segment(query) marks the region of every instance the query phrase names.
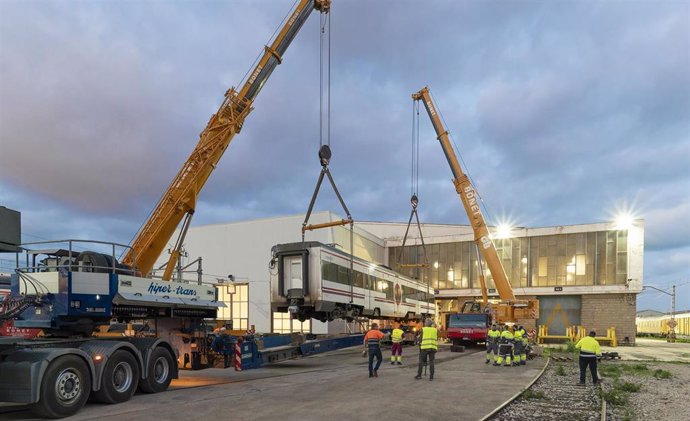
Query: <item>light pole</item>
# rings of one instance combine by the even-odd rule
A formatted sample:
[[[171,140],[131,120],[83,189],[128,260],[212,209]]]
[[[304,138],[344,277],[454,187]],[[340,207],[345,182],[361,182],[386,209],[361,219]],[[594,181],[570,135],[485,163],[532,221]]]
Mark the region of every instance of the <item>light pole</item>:
[[[643,288],[650,288],[658,291],[668,295],[672,297],[671,318],[668,324],[669,330],[667,338],[667,342],[675,342],[676,339],[675,330],[676,323],[675,318],[675,309],[676,289],[676,285],[673,285],[671,294],[667,291],[657,288],[653,286],[643,286]]]

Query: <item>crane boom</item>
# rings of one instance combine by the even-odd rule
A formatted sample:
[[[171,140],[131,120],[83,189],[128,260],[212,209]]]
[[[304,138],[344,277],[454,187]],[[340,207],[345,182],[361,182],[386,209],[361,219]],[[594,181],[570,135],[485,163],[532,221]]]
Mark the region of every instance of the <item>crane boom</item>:
[[[198,196],[235,134],[239,133],[247,116],[252,110],[252,103],[277,65],[281,63],[283,55],[313,9],[328,14],[331,0],[300,0],[271,45],[266,47],[262,56],[239,91],[232,88],[227,91],[223,102],[216,113],[212,115],[206,127],[201,133],[198,143],[159,201],[153,212],[137,233],[123,261],[126,265],[135,266],[142,276],[147,276],[183,218],[190,218],[194,212]],[[174,249],[171,253],[163,279],[169,280],[180,253],[180,249],[186,229],[183,229]],[[185,227],[190,223],[186,220]]]
[[[492,275],[500,298],[506,302],[515,302],[515,296],[495,247],[480,209],[477,193],[468,176],[463,172],[450,142],[448,132],[444,126],[431,97],[428,87],[425,87],[418,92],[412,95],[413,100],[422,101],[427,111],[452,172],[454,185],[469,218],[474,234],[474,240]]]

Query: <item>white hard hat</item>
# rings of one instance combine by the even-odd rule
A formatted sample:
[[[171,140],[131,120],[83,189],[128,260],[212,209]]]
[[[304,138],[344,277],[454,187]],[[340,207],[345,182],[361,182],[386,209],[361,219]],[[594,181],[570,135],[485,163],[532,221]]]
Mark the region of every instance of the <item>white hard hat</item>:
[[[226,327],[221,327],[220,330],[221,332],[226,331]]]

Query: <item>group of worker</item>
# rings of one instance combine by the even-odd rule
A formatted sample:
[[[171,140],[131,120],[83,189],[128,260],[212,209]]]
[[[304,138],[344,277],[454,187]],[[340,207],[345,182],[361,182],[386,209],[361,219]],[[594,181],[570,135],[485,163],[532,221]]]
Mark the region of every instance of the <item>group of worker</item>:
[[[429,371],[429,380],[433,380],[435,371],[434,366],[435,355],[438,349],[438,332],[431,319],[426,319],[424,325],[419,333],[420,352],[419,354],[418,371],[415,377],[418,380],[422,378],[422,369],[428,365]],[[381,339],[385,336],[378,328],[378,323],[373,323],[370,330],[366,334],[364,338],[365,351],[369,357],[368,365],[370,378],[374,377],[378,377],[378,371],[382,362],[382,354],[380,344]],[[404,332],[400,323],[391,333],[391,365],[402,365],[402,345]]]
[[[493,360],[493,366],[511,366],[526,365],[528,346],[528,336],[526,331],[522,325],[501,325],[493,324],[487,333],[486,344],[486,359],[485,363],[488,364]]]

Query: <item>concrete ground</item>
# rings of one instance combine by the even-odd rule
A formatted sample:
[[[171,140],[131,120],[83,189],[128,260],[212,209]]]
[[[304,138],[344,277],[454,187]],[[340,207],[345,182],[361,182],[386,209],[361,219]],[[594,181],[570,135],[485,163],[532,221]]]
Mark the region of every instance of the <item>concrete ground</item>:
[[[530,361],[526,367],[495,367],[484,364],[485,353],[471,350],[465,353],[449,353],[446,348],[437,355],[438,362],[434,382],[427,379],[415,380],[417,353],[413,347],[404,348],[404,366],[391,366],[387,358],[390,354],[384,350],[384,361],[377,378],[369,378],[365,359],[360,356],[361,346],[327,354],[284,362],[256,370],[250,370],[240,373],[218,369],[182,372],[169,391],[155,395],[137,394],[128,402],[115,405],[89,404],[70,420],[111,420],[214,419],[220,416],[240,420],[375,419],[379,421],[406,419],[433,419],[478,420],[518,392],[540,372],[544,363],[540,360]],[[28,411],[3,412],[0,406],[0,419],[32,419]]]
[[[664,340],[645,338],[636,338],[634,347],[620,346],[615,348],[602,346],[602,351],[611,351],[618,352],[623,360],[654,360],[668,362],[681,362],[690,363],[690,344],[686,343],[669,343]]]

